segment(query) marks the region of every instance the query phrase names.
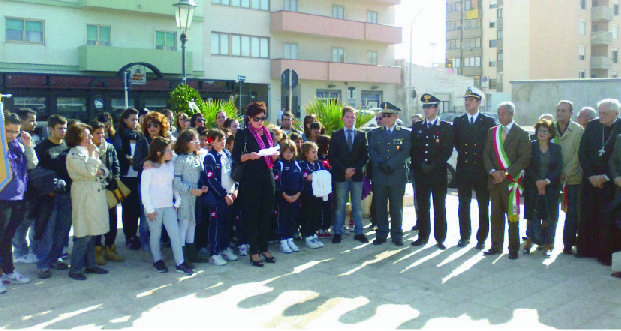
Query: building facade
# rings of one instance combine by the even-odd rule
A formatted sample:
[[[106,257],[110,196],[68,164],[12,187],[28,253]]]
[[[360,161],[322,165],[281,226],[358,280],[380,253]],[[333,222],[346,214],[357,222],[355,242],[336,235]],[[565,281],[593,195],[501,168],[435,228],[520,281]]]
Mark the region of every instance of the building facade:
[[[621,20],[619,13],[619,0],[447,0],[447,65],[462,74],[473,77],[477,85],[489,92],[511,92],[510,81],[536,79],[611,78],[616,78],[621,68],[618,51],[621,44],[619,37],[619,27]]]
[[[227,99],[234,96],[242,106],[252,101],[265,101],[268,106],[270,119],[275,120],[279,110],[291,108],[297,116],[302,116],[304,106],[316,98],[335,99],[358,108],[374,107],[383,101],[395,101],[402,81],[401,69],[395,65],[393,46],[401,42],[401,28],[394,26],[394,9],[400,0],[258,0],[194,0],[197,4],[187,46],[186,69],[189,85],[197,89],[205,99]],[[122,69],[133,63],[149,63],[157,72],[146,69],[146,85],[131,85],[129,92],[129,107],[159,109],[167,106],[168,94],[181,80],[181,47],[173,13],[174,0],[158,1],[132,0],[0,0],[0,91],[15,95],[5,105],[10,109],[28,107],[38,110],[42,119],[54,113],[85,120],[92,118],[99,112],[108,111],[117,114],[125,108]],[[287,68],[297,74],[297,85],[292,89],[280,79]]]

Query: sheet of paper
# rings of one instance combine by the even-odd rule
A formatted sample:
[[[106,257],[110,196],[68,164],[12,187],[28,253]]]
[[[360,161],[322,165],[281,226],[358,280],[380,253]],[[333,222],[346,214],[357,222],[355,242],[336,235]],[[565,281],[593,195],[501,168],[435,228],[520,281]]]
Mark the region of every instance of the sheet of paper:
[[[268,148],[262,149],[258,151],[259,156],[268,156],[279,155],[280,153],[280,146],[278,145],[270,148]]]

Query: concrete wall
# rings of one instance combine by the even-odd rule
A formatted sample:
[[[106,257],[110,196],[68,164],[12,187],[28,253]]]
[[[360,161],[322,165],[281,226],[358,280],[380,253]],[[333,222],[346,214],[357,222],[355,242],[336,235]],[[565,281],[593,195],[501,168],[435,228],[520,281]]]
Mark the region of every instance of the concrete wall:
[[[574,119],[578,110],[585,106],[595,107],[598,101],[605,98],[614,98],[621,99],[621,79],[584,79],[582,80],[556,80],[522,81],[512,81],[512,100],[516,105],[516,119],[520,124],[527,125],[533,125],[536,121],[539,115],[543,113],[555,113],[555,107],[559,100],[566,99],[571,100],[574,104]]]

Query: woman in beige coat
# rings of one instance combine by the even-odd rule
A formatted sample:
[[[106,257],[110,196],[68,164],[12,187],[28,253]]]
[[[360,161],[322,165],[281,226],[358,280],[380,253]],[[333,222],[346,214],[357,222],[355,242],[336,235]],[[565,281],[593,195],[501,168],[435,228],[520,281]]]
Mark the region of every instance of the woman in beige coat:
[[[86,280],[85,273],[107,274],[108,270],[95,266],[95,236],[109,232],[108,217],[108,208],[106,200],[104,185],[104,179],[107,174],[107,170],[103,165],[97,154],[96,147],[93,143],[90,127],[82,123],[77,123],[69,127],[65,138],[67,146],[71,148],[67,156],[66,164],[68,173],[72,180],[71,194],[72,204],[73,246],[71,265],[68,276],[77,280]]]

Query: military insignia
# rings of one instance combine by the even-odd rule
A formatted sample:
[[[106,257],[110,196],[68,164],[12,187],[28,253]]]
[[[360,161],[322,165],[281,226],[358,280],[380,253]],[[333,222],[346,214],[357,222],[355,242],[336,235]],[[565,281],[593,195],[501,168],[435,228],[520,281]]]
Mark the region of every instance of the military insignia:
[[[430,102],[431,98],[432,98],[431,95],[426,95],[423,97],[423,101],[426,102]]]
[[[210,217],[212,218],[216,218],[217,216],[217,215],[216,211],[212,211],[211,213],[210,211]]]
[[[280,178],[280,175],[278,174],[277,173],[274,177],[274,178],[277,182]]]
[[[214,172],[212,171],[208,171],[207,173],[207,177],[209,178],[213,178],[214,176]]]

